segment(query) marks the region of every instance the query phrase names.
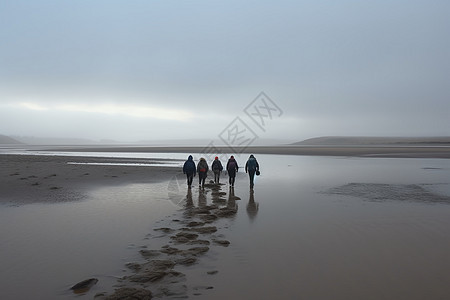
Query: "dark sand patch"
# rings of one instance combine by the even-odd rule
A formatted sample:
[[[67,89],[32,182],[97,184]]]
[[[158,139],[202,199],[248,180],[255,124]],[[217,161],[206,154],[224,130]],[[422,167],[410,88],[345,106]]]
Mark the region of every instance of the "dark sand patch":
[[[422,185],[416,184],[389,184],[367,183],[350,183],[345,185],[340,186],[329,189],[325,193],[329,194],[349,196],[357,197],[371,201],[381,202],[384,201],[407,201],[429,203],[450,203],[450,197],[444,195],[440,195],[426,189]]]
[[[123,287],[116,290],[115,294],[110,296],[106,296],[100,293],[101,294],[96,295],[96,298],[105,297],[102,299],[109,300],[119,300],[130,299],[149,300],[153,298],[153,297],[152,293],[148,290],[139,288],[133,288]]]
[[[78,283],[71,287],[71,291],[72,290],[74,294],[83,294],[90,290],[98,281],[98,279],[96,278],[92,278],[85,280]]]

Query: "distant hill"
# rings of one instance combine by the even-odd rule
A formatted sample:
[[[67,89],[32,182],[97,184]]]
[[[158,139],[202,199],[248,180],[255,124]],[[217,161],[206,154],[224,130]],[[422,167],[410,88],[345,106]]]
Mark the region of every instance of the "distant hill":
[[[217,139],[167,139],[163,140],[142,140],[137,142],[136,144],[159,146],[201,146],[199,147],[210,145],[212,142],[214,146],[220,146],[227,145],[224,141]],[[292,140],[282,139],[275,139],[257,138],[252,144],[252,146],[263,146],[280,145],[284,145],[292,142]]]
[[[308,139],[300,142],[294,143],[291,145],[320,145],[324,146],[327,145],[340,146],[365,145],[440,145],[444,144],[446,145],[450,145],[450,137],[382,137],[361,137],[339,136],[328,136],[326,137],[320,137]]]
[[[92,140],[80,138],[58,138],[44,137],[22,136],[14,136],[14,140],[15,139],[20,142],[31,145],[84,145],[97,144],[99,143]]]
[[[20,142],[8,136],[2,135],[0,135],[0,144],[22,144],[22,142]]]

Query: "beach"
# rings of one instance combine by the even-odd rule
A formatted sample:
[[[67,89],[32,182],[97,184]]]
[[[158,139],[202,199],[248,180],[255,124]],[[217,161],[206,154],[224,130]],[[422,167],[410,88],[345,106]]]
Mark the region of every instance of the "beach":
[[[6,155],[0,155],[0,162],[2,167],[0,171],[1,180],[0,185],[1,194],[0,203],[10,202],[14,204],[22,204],[40,202],[58,202],[82,200],[84,196],[83,192],[103,186],[125,185],[131,183],[144,183],[166,181],[176,174],[175,168],[157,166],[150,169],[137,166],[123,166],[119,164],[150,164],[155,161],[151,159],[111,158],[44,155]],[[98,165],[88,165],[94,162]]]
[[[224,173],[221,185],[208,184],[204,189],[196,186],[188,190],[180,167],[160,165],[161,159],[154,159],[147,148],[115,148],[109,151],[131,153],[129,158],[1,154],[1,218],[6,237],[1,256],[13,262],[4,261],[1,297],[7,299],[41,295],[47,299],[75,298],[107,299],[119,291],[145,297],[148,290],[157,299],[174,299],[182,297],[202,299],[444,299],[449,296],[450,260],[447,254],[450,249],[450,175],[450,161],[442,158],[449,154],[445,148],[383,149],[337,151],[323,148],[324,156],[293,155],[288,148],[252,149],[261,166],[261,176],[257,177],[254,191],[249,189],[247,175],[240,169],[234,189],[228,187]],[[167,161],[182,164],[182,158],[192,152],[197,160],[202,149],[183,148],[180,155],[168,155]],[[99,281],[78,295],[69,288],[78,282],[94,277]],[[242,168],[249,155],[244,153],[236,157]],[[107,152],[105,148],[89,148],[78,151]],[[131,157],[138,152],[148,152],[148,158]],[[32,287],[31,292],[20,289],[22,285]],[[166,152],[175,153],[174,148],[163,148]],[[155,153],[165,153],[159,147]]]

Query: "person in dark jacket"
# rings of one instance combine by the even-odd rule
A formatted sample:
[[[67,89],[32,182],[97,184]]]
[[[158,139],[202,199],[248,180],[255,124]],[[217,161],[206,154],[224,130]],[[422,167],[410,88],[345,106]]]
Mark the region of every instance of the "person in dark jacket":
[[[211,167],[214,173],[214,181],[216,184],[220,184],[219,183],[220,174],[223,169],[222,163],[220,161],[218,157],[215,157],[215,159],[212,164]]]
[[[234,187],[235,180],[236,174],[238,171],[238,165],[236,160],[235,160],[234,156],[231,156],[227,163],[227,164],[226,168],[229,176],[229,183],[231,187]]]
[[[189,155],[188,160],[184,163],[183,170],[183,174],[186,174],[187,178],[187,184],[189,188],[191,187],[193,179],[194,176],[195,178],[196,172],[196,168],[192,155]]]
[[[199,177],[199,186],[200,184],[203,188],[205,183],[205,182],[209,168],[205,158],[200,158],[200,160],[197,166],[197,170]]]
[[[249,174],[250,182],[250,188],[253,189],[254,185],[254,177],[256,172],[259,172],[259,165],[256,159],[253,155],[250,155],[250,156],[245,166],[245,172]]]

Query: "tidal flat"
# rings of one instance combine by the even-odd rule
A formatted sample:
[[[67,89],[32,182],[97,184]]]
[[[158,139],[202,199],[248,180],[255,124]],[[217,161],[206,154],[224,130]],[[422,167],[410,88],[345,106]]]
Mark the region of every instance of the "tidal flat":
[[[450,161],[446,159],[331,157],[257,154],[262,175],[256,178],[254,190],[250,190],[248,178],[244,171],[239,171],[234,190],[226,184],[226,174],[222,174],[222,186],[208,185],[203,189],[195,185],[189,190],[179,167],[81,164],[71,165],[66,162],[84,162],[87,158],[63,157],[2,156],[0,220],[4,241],[0,247],[2,255],[2,285],[0,296],[5,299],[35,297],[50,299],[73,298],[109,298],[116,290],[133,289],[149,290],[157,300],[184,297],[199,299],[356,299],[403,299],[446,298],[450,293],[447,280],[450,276],[450,260],[447,255],[450,250]],[[94,277],[99,281],[82,294],[75,294],[70,289],[75,283]],[[245,164],[248,154],[236,156],[241,166]],[[188,153],[168,158],[181,161]],[[88,158],[89,163],[98,162],[99,158]],[[144,162],[140,159],[130,157],[125,160]]]

